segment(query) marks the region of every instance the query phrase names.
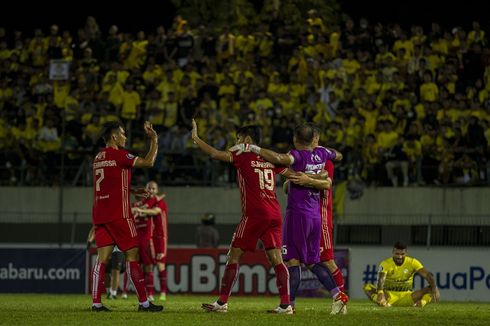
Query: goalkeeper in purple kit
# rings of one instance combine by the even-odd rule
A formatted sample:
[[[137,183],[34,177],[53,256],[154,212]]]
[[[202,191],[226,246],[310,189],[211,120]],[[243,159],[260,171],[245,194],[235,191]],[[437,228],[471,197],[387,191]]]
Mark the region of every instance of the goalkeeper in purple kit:
[[[324,169],[326,161],[335,159],[339,153],[323,147],[312,148],[316,128],[311,124],[305,123],[296,127],[294,135],[295,149],[286,154],[280,154],[254,145],[242,144],[236,145],[234,149],[239,152],[247,151],[256,153],[273,164],[288,166],[298,172],[305,172],[303,181],[290,184],[287,206],[283,229],[283,259],[287,261],[290,277],[290,294],[291,304],[294,305],[296,293],[299,287],[301,276],[300,263],[305,264],[318,278],[321,283],[331,294],[334,300],[332,306],[331,314],[338,314],[349,300],[346,294],[340,291],[327,267],[320,262],[321,217],[320,212],[320,190],[311,188],[313,182],[306,175],[319,175]],[[326,182],[327,188],[331,186],[331,180],[327,178]]]

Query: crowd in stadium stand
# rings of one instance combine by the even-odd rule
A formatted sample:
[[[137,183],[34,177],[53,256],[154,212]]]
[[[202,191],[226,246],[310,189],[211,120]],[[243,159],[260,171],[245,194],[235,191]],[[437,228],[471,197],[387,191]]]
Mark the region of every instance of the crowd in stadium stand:
[[[292,130],[299,120],[313,121],[322,128],[321,143],[344,153],[344,161],[337,170],[336,180],[350,180],[367,186],[476,185],[488,183],[488,145],[490,138],[490,54],[485,33],[477,21],[465,28],[434,24],[429,28],[415,25],[405,29],[398,25],[383,25],[362,19],[358,22],[348,20],[340,26],[327,26],[314,10],[310,10],[308,19],[299,29],[276,20],[234,30],[227,29],[213,30],[205,26],[195,26],[178,15],[169,30],[161,26],[151,31],[121,31],[115,24],[106,31],[101,31],[94,17],[88,17],[85,26],[74,35],[53,24],[48,32],[37,29],[32,34],[0,28],[0,165],[1,183],[35,185],[59,183],[59,170],[62,155],[65,167],[80,167],[93,156],[102,124],[111,120],[123,120],[130,138],[130,148],[136,152],[144,150],[145,138],[141,133],[143,121],[150,120],[159,131],[159,156],[152,176],[160,183],[234,182],[234,176],[222,165],[211,162],[194,151],[189,131],[191,117],[196,116],[200,131],[209,143],[221,150],[233,145],[235,126],[257,124],[263,127],[265,146],[285,153],[292,145]],[[50,60],[70,61],[70,80],[49,80]],[[65,178],[80,178],[80,168]],[[61,134],[65,135],[62,147]]]

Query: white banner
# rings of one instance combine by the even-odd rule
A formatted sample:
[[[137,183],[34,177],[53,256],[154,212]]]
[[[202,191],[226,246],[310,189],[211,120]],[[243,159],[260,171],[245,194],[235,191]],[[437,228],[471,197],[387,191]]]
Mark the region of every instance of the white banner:
[[[449,247],[443,248],[432,248],[428,250],[424,248],[408,247],[408,255],[417,258],[427,270],[434,274],[438,286],[441,292],[441,300],[448,301],[485,301],[490,302],[490,256],[488,248],[475,248],[461,249]],[[350,297],[355,298],[367,298],[362,289],[364,283],[375,283],[377,278],[377,269],[380,262],[385,259],[392,256],[392,247],[351,247],[350,256]],[[423,278],[417,275],[414,279],[414,290],[427,285]]]

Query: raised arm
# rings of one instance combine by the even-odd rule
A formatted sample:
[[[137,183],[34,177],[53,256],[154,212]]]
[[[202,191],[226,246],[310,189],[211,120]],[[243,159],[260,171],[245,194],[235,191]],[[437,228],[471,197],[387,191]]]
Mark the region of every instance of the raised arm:
[[[252,144],[245,144],[241,143],[243,144],[238,144],[229,149],[232,151],[236,151],[238,156],[243,152],[253,152],[261,156],[265,160],[276,165],[288,166],[294,163],[294,158],[289,154],[284,154],[278,153],[268,149],[262,148],[256,145]]]
[[[133,166],[133,167],[138,168],[146,168],[153,167],[157,155],[158,145],[158,138],[157,134],[153,128],[151,123],[147,120],[144,125],[144,129],[146,134],[150,139],[150,147],[145,157],[143,158],[137,157]]]
[[[221,151],[208,144],[199,138],[197,129],[197,125],[194,119],[192,121],[192,137],[193,141],[197,144],[200,149],[212,158],[218,160],[226,162],[231,162],[231,153],[226,151]]]

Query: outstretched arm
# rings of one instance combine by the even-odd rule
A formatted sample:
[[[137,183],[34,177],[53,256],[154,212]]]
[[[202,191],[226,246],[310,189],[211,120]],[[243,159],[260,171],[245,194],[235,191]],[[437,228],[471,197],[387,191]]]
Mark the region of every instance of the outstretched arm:
[[[328,178],[326,173],[312,175],[301,172],[296,172],[288,168],[282,175],[289,179],[292,182],[301,186],[313,188],[321,190],[330,188],[332,184],[331,178]]]
[[[276,165],[288,166],[294,163],[294,158],[289,154],[284,154],[278,153],[268,149],[262,148],[256,145],[252,144],[245,144],[241,143],[243,144],[238,144],[230,148],[230,151],[236,151],[238,156],[239,155],[244,152],[252,152],[257,154],[261,156],[265,160]]]
[[[154,216],[162,212],[160,208],[159,207],[149,208],[138,208],[138,207],[135,209],[138,213],[143,214],[147,216]]]
[[[197,129],[197,125],[194,119],[192,119],[192,138],[194,142],[198,145],[200,149],[212,158],[218,160],[226,162],[231,162],[231,153],[226,151],[221,151],[208,144],[199,138]]]
[[[146,134],[150,139],[150,147],[145,157],[143,158],[137,157],[134,163],[133,167],[138,168],[144,168],[153,167],[157,154],[158,147],[157,138],[157,134],[153,128],[151,123],[147,120],[144,124],[144,129]]]

